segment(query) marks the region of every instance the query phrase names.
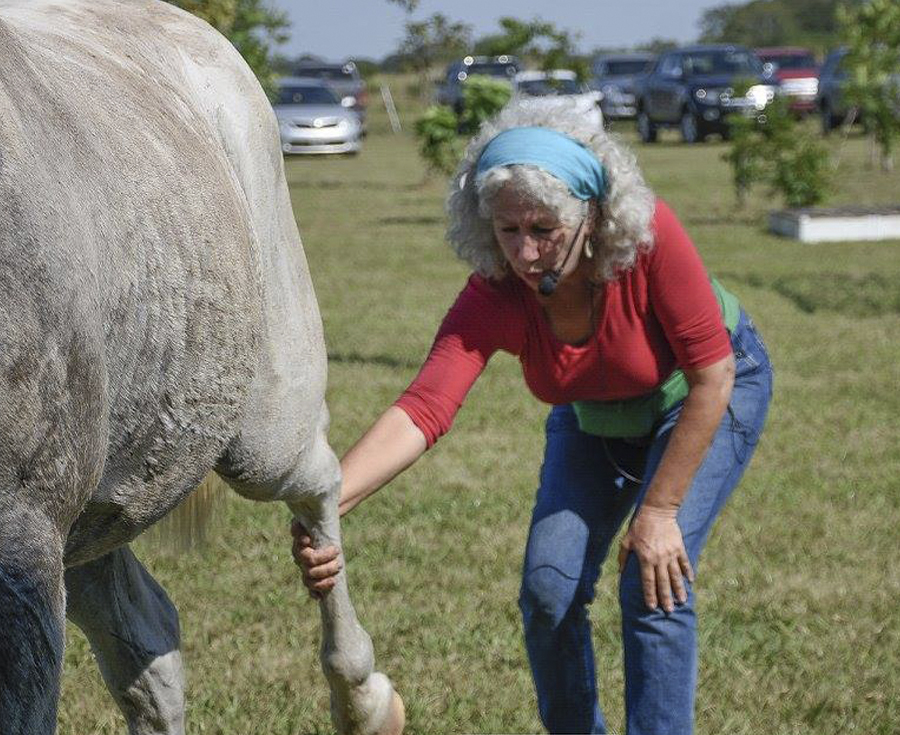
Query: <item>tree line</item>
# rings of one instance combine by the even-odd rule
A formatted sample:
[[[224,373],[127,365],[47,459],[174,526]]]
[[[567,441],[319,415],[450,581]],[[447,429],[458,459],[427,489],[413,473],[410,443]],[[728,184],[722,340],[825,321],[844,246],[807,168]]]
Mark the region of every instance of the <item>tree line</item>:
[[[795,45],[808,47],[821,53],[840,45],[843,40],[842,28],[839,18],[839,8],[859,6],[863,0],[753,0],[740,4],[723,4],[705,11],[701,17],[699,41],[706,43],[731,42],[756,47]]]

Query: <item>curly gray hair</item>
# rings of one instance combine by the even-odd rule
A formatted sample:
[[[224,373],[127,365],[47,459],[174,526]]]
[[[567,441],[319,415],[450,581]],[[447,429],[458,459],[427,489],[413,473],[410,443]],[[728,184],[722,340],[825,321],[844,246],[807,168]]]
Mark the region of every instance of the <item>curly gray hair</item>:
[[[644,181],[633,153],[615,140],[605,131],[588,126],[574,107],[561,101],[551,104],[544,100],[522,100],[511,103],[494,118],[482,125],[480,131],[471,141],[452,181],[446,204],[448,220],[446,238],[459,257],[469,263],[476,272],[488,278],[500,278],[507,273],[507,264],[495,239],[492,224],[492,207],[494,196],[507,183],[513,185],[518,193],[550,211],[563,222],[572,225],[588,213],[588,203],[575,198],[562,181],[533,165],[517,165],[492,169],[476,177],[476,165],[486,144],[503,130],[519,127],[546,127],[568,135],[591,149],[603,165],[607,175],[607,197],[592,210],[595,219],[591,238],[596,256],[598,280],[612,280],[633,266],[639,249],[652,249],[651,221],[655,206],[655,197]]]

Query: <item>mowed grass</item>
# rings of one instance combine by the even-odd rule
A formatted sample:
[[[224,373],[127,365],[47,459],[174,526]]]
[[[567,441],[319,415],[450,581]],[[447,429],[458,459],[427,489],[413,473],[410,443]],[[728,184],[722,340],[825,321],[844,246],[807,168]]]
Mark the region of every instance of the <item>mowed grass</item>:
[[[626,127],[650,184],[678,212],[710,269],[740,296],[768,343],[776,371],[776,394],[765,434],[748,473],[715,528],[700,565],[698,581],[701,651],[696,732],[702,735],[896,734],[900,717],[900,569],[898,563],[900,512],[900,243],[804,245],[766,234],[763,217],[778,201],[758,191],[743,211],[736,208],[721,142],[686,148],[668,133],[657,146],[640,146]],[[373,638],[378,668],[389,674],[406,701],[410,734],[540,732],[516,602],[522,553],[542,449],[542,422],[547,410],[527,394],[515,359],[499,354],[475,386],[453,429],[421,462],[344,520],[344,537],[351,591],[360,619]],[[371,134],[358,158],[288,159],[285,170],[321,307],[330,355],[329,394],[332,445],[341,454],[411,380],[445,311],[468,275],[443,242],[443,181],[427,178],[408,130],[415,108],[394,85],[406,132],[394,136],[374,103]],[[205,547],[180,556],[139,540],[135,549],[180,609],[188,691],[189,733],[316,735],[331,733],[327,689],[317,661],[319,619],[316,605],[304,595],[290,558],[287,510],[226,495]],[[60,716],[62,735],[124,732],[124,723],[106,693],[82,634],[70,626]],[[602,700],[612,731],[624,733],[620,637],[614,564],[609,562],[591,610]],[[841,161],[832,203],[887,202],[900,200],[900,175],[869,170],[867,142],[835,139]]]

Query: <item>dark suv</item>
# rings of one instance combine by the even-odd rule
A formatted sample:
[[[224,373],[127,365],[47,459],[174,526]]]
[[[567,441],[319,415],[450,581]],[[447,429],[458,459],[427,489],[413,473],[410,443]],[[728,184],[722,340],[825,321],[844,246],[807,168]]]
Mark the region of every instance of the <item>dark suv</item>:
[[[294,64],[291,68],[291,76],[320,79],[332,88],[344,107],[351,108],[357,115],[364,132],[366,127],[366,122],[368,99],[368,93],[365,81],[361,79],[355,63],[351,61],[340,63],[324,63],[312,61],[305,61]]]
[[[492,57],[478,57],[468,56],[458,62],[451,63],[447,68],[444,79],[438,88],[436,97],[437,103],[452,107],[457,114],[462,114],[464,105],[462,90],[464,83],[469,77],[477,75],[484,75],[504,80],[512,83],[513,77],[521,70],[519,62],[515,56],[507,55]]]
[[[655,143],[659,127],[678,127],[686,143],[702,142],[711,132],[728,136],[727,117],[732,114],[761,115],[778,91],[775,81],[765,76],[762,65],[749,49],[732,45],[705,45],[685,48],[663,53],[650,73],[636,82],[638,132],[644,142]],[[741,83],[750,83],[747,95],[736,97],[734,87]]]

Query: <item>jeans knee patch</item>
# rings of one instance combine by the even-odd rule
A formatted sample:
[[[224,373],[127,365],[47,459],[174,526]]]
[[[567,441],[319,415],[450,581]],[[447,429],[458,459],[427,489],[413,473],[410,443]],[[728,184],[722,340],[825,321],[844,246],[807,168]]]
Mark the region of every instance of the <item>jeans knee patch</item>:
[[[529,571],[524,575],[519,601],[520,607],[527,621],[536,617],[547,621],[554,627],[558,626],[576,600],[579,584],[579,580],[566,575],[557,568],[550,566],[543,566]]]

